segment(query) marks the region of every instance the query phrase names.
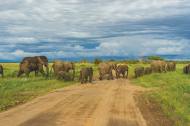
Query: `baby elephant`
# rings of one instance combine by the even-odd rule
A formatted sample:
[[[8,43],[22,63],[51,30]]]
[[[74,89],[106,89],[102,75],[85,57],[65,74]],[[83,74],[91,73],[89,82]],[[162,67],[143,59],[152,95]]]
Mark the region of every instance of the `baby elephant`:
[[[71,81],[72,79],[72,78],[69,72],[63,71],[59,71],[57,77],[58,80]]]
[[[80,71],[80,76],[79,81],[80,79],[81,84],[89,82],[92,83],[93,73],[93,68],[91,67],[85,67],[87,68],[82,68]]]
[[[3,78],[4,74],[4,72],[3,67],[0,63],[0,74]]]
[[[140,77],[144,75],[144,67],[139,67],[135,68],[135,72],[134,70],[135,74],[135,78],[136,78]]]

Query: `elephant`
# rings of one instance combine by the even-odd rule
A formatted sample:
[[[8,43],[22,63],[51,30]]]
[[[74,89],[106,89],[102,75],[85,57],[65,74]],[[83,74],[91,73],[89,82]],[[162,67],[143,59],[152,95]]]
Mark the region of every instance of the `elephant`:
[[[186,74],[190,74],[190,64],[186,65],[183,69],[183,73]]]
[[[4,76],[4,72],[3,65],[0,64],[0,74],[3,78]]]
[[[71,74],[65,71],[59,71],[58,74],[57,79],[60,80],[71,81],[72,79],[71,75],[69,75]]]
[[[92,83],[93,73],[93,68],[91,67],[84,67],[86,68],[82,68],[80,71],[80,76],[79,80],[81,81],[81,84],[89,82],[90,83]]]
[[[163,72],[167,72],[167,63],[164,61],[157,60],[159,61],[154,61],[151,63],[151,67],[153,72],[162,73]]]
[[[136,67],[134,73],[135,71],[135,78],[137,78],[143,76],[145,71],[143,70],[145,70],[144,67]]]
[[[31,64],[35,64],[40,67],[41,67],[41,64],[43,68],[43,65],[46,69],[46,76],[49,76],[49,71],[48,62],[48,58],[45,56],[35,56],[33,57],[27,57],[23,58],[23,61],[22,59],[21,63],[27,61]],[[38,74],[38,71],[35,73]]]
[[[121,64],[117,65],[117,73],[116,71],[117,78],[120,78],[121,73],[123,77],[124,78],[128,78],[128,72],[129,70],[128,65],[124,64]]]
[[[114,79],[113,75],[112,71],[113,73],[113,70],[117,71],[116,70],[117,65],[115,63],[111,62],[103,62],[105,63],[100,63],[98,66],[99,75],[99,79],[101,80],[107,75],[108,75],[107,79],[109,80],[112,79],[113,80]]]
[[[147,75],[152,73],[152,68],[150,67],[146,67],[144,70],[144,74]]]
[[[176,63],[174,62],[168,62],[167,65],[167,71],[175,71],[176,69]]]
[[[66,62],[58,60],[57,60],[53,62],[52,68],[54,72],[54,75],[57,76],[58,76],[59,71],[71,72],[70,71],[71,69],[73,71],[73,75],[72,80],[74,80],[75,74],[75,66],[73,62]]]
[[[19,71],[17,75],[17,77],[19,77],[23,74],[25,73],[28,78],[31,71],[32,73],[34,71],[35,72],[35,76],[37,76],[38,72],[41,72],[43,76],[44,74],[45,76],[45,73],[43,69],[43,64],[39,63],[39,64],[34,63],[36,62],[30,62],[29,60],[25,60],[21,62],[19,66]]]

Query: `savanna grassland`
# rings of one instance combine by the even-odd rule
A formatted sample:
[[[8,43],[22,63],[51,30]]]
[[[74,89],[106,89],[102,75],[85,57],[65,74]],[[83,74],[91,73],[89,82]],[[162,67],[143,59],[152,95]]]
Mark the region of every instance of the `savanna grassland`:
[[[149,64],[135,63],[129,64],[129,78],[135,85],[139,85],[147,88],[151,88],[155,90],[148,93],[144,94],[144,99],[149,99],[160,106],[164,113],[170,118],[175,121],[177,126],[188,126],[190,122],[190,75],[186,75],[181,72],[185,64],[177,64],[177,70],[174,72],[169,72],[160,74],[156,73],[150,75],[146,75],[137,79],[134,79],[134,68],[137,66],[149,66]],[[0,79],[0,111],[3,111],[16,105],[24,103],[36,97],[47,93],[59,88],[62,88],[66,86],[78,83],[79,71],[81,67],[88,66],[92,66],[95,71],[95,75],[94,79],[98,80],[97,79],[98,75],[97,69],[97,65],[89,63],[76,63],[76,74],[75,81],[65,82],[66,81],[57,80],[53,77],[45,78],[41,76],[37,77],[34,77],[34,73],[31,74],[29,78],[23,77],[19,78],[15,77],[18,70],[18,63],[3,63],[5,70],[5,77]]]
[[[4,78],[0,78],[0,111],[2,111],[7,110],[7,109],[17,105],[20,104],[24,103],[38,96],[45,94],[45,93],[53,91],[53,90],[74,84],[76,84],[78,80],[79,72],[80,68],[86,66],[91,66],[94,64],[76,64],[76,76],[75,81],[70,81],[66,82],[61,80],[57,80],[56,78],[52,77],[46,78],[40,75],[37,77],[34,76],[34,73],[31,73],[29,78],[23,76],[19,78],[16,77],[17,71],[18,73],[19,64],[17,63],[2,63],[2,64],[4,68]]]

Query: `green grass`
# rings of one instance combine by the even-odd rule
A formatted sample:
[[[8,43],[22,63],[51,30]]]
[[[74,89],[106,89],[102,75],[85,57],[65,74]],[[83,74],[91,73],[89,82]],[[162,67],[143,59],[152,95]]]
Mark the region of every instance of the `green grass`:
[[[184,65],[180,64],[178,64],[177,67],[177,71],[175,72],[171,72],[159,74],[155,74],[149,75],[136,79],[133,80],[134,83],[148,88],[151,87],[156,87],[159,89],[158,90],[154,92],[149,94],[149,97],[155,100],[155,102],[159,103],[161,106],[163,110],[171,119],[175,120],[176,124],[176,126],[189,126],[190,124],[190,75],[185,75],[182,73],[182,69]]]
[[[44,94],[59,88],[62,88],[69,85],[77,83],[80,69],[83,67],[88,66],[92,66],[95,70],[97,66],[96,66],[92,64],[84,63],[86,64],[81,64],[77,63],[76,66],[76,77],[75,81],[67,82],[59,80],[54,79],[56,78],[52,78],[46,79],[46,78],[39,75],[39,77],[35,77],[34,74],[35,73],[31,73],[29,78],[27,78],[24,76],[23,76],[19,78],[16,77],[17,71],[18,73],[19,64],[15,63],[3,63],[5,76],[4,78],[0,78],[0,111],[3,111],[8,109],[19,104],[25,103],[26,102],[36,97]],[[96,70],[95,73],[97,73]]]
[[[137,79],[133,79],[134,73],[134,68],[138,66],[149,66],[149,64],[142,64],[136,63],[138,64],[129,64],[129,78],[132,79],[132,82],[138,85],[143,86],[148,88],[157,87],[157,90],[147,95],[149,98],[153,99],[159,104],[160,104],[166,115],[167,115],[172,119],[176,121],[176,126],[190,126],[190,75],[184,75],[182,72],[183,64],[177,64],[177,72],[171,72],[160,74],[155,74],[147,75]],[[5,77],[0,79],[0,112],[17,105],[24,103],[38,96],[43,95],[53,90],[74,84],[78,81],[79,72],[82,67],[88,66],[92,66],[95,70],[94,72],[95,76],[98,76],[97,65],[92,64],[88,63],[76,63],[76,80],[73,82],[66,82],[57,80],[53,78],[47,79],[41,76],[37,77],[34,77],[34,73],[31,74],[29,78],[24,77],[18,78],[15,77],[18,70],[18,64],[14,63],[4,63],[3,65],[5,69]]]

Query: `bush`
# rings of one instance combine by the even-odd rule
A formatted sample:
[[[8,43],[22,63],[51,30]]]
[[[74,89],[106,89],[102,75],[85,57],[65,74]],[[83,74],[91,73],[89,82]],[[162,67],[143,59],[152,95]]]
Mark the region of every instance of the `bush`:
[[[103,61],[102,60],[97,58],[94,60],[94,64],[98,65],[99,64]]]
[[[159,56],[150,56],[146,58],[149,60],[163,60],[165,59]]]

